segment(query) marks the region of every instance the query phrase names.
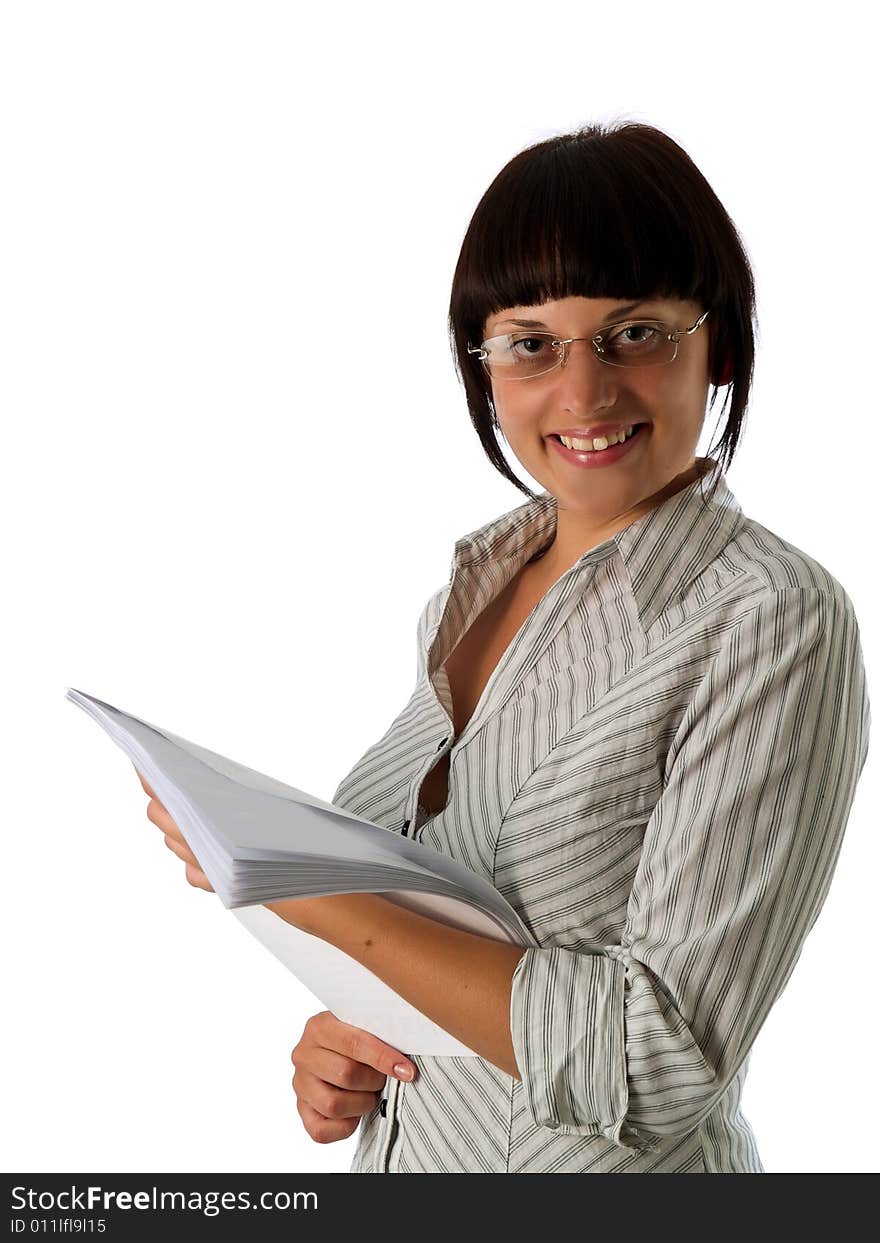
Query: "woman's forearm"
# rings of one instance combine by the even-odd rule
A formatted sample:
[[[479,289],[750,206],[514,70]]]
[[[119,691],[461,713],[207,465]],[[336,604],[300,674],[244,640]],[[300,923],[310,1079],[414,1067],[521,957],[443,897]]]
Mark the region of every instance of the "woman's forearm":
[[[404,908],[376,894],[358,893],[283,901],[265,905],[288,922],[333,944],[366,967],[429,1018],[473,1050],[511,1076],[521,1078],[513,1050],[509,1023],[511,979],[525,948],[454,928],[426,916]]]

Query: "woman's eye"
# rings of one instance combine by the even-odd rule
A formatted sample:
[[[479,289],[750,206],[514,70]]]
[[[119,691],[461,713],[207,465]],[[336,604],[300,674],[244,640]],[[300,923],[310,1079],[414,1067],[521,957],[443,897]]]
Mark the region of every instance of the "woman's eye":
[[[546,340],[542,338],[530,337],[519,337],[511,339],[511,348],[515,354],[522,356],[533,357],[540,353],[541,350],[547,348],[548,344]]]
[[[611,335],[610,342],[616,346],[624,345],[643,345],[650,341],[657,333],[657,329],[648,324],[632,324],[624,327]]]

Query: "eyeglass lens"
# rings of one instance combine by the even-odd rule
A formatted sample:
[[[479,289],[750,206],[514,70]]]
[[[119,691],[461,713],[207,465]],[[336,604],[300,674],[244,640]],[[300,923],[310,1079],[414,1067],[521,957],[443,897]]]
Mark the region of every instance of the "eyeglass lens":
[[[552,334],[522,330],[489,339],[482,344],[489,356],[483,361],[494,378],[537,375],[556,367],[561,360],[563,348]],[[669,339],[673,328],[658,321],[631,321],[611,328],[602,333],[599,348],[602,360],[612,365],[631,367],[659,364],[672,361],[676,353],[676,342]]]

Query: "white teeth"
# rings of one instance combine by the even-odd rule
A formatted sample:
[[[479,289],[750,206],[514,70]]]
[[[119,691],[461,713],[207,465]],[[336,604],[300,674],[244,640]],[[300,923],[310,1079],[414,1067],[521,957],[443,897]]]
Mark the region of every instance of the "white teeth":
[[[613,434],[609,437],[598,437],[594,439],[575,438],[560,436],[560,440],[567,447],[581,451],[601,451],[614,444],[621,443],[632,435],[634,429],[634,425],[624,429],[620,435]]]

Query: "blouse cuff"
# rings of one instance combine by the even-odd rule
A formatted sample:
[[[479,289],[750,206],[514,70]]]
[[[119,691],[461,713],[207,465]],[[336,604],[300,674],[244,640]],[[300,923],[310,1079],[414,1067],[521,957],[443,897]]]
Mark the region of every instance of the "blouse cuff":
[[[620,1147],[657,1151],[657,1137],[641,1134],[625,1121],[629,1100],[626,1067],[624,1015],[625,965],[605,955],[581,953],[560,947],[527,947],[512,976],[510,1014],[511,1037],[529,1112],[537,1125],[565,1134],[601,1135]]]

